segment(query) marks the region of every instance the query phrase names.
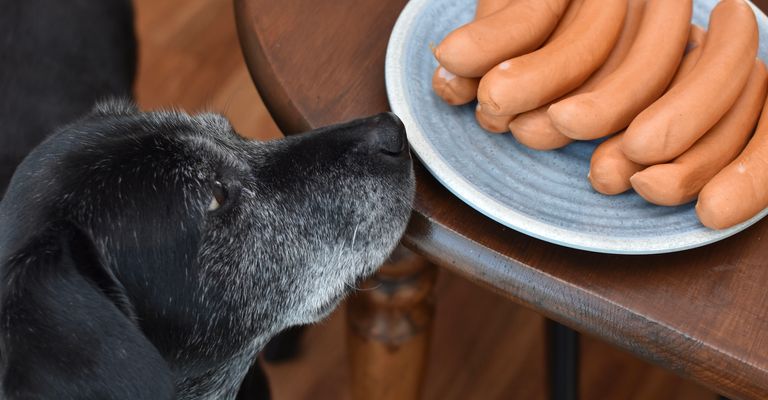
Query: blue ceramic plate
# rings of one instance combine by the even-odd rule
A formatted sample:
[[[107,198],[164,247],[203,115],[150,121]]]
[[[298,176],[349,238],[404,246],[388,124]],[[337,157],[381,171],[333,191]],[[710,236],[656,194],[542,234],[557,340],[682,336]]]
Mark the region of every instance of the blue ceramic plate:
[[[594,191],[586,178],[594,142],[578,142],[558,151],[544,152],[531,150],[517,143],[511,135],[488,134],[477,125],[474,116],[474,104],[458,107],[446,105],[431,90],[431,76],[437,65],[430,51],[430,44],[439,43],[450,31],[471,20],[474,14],[475,0],[411,0],[401,14],[391,35],[386,58],[386,82],[391,108],[405,123],[412,148],[431,173],[455,195],[480,212],[504,225],[539,239],[565,246],[597,252],[621,254],[647,254],[673,252],[705,245],[728,237],[759,221],[768,210],[738,226],[722,231],[710,230],[699,223],[692,203],[677,207],[662,207],[649,204],[633,192],[615,196],[604,196]],[[716,0],[695,0],[693,23],[705,27]],[[768,61],[768,18],[754,7],[760,29],[760,58]]]

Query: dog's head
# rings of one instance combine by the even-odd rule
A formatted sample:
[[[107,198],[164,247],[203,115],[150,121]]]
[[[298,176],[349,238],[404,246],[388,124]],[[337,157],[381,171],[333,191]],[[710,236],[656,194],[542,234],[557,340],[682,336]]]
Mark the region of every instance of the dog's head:
[[[168,366],[178,385],[203,392],[213,389],[226,361],[262,346],[269,337],[285,327],[315,321],[327,314],[356,281],[370,274],[390,254],[405,229],[414,192],[413,176],[402,124],[389,113],[271,142],[246,141],[237,135],[223,117],[211,113],[191,116],[178,112],[141,113],[128,104],[114,103],[97,107],[91,114],[59,131],[32,152],[20,165],[0,206],[0,255],[2,262],[2,351],[5,393],[20,393],[57,382],[63,365],[82,370],[74,381],[107,379],[99,374],[112,374],[109,379],[123,381],[126,372],[151,381],[162,378],[151,365]],[[143,389],[126,385],[126,395],[141,399]]]

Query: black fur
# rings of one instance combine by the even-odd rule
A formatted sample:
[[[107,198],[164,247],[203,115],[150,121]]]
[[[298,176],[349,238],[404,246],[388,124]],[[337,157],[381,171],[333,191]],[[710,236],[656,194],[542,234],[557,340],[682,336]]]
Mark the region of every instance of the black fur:
[[[168,366],[155,347],[138,329],[135,315],[117,282],[112,277],[85,234],[73,225],[63,223],[52,225],[30,238],[3,268],[2,291],[2,319],[0,327],[2,333],[3,391],[7,399],[172,399],[174,394],[172,374]],[[126,385],[119,382],[141,382],[141,384]]]

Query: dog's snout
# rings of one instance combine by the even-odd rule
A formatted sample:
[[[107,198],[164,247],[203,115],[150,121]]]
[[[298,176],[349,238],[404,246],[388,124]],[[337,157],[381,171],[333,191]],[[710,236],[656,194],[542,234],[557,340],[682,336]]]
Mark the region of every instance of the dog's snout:
[[[323,148],[336,149],[343,152],[350,150],[352,155],[363,155],[367,157],[373,156],[389,164],[399,164],[411,159],[404,123],[392,112],[387,112],[319,129],[306,136],[309,140],[304,142],[309,146],[315,146],[313,138],[324,143]]]
[[[399,156],[405,152],[407,148],[407,142],[405,128],[401,120],[394,113],[388,112],[374,116],[374,128],[372,132],[373,136],[372,141],[382,153],[392,156]]]

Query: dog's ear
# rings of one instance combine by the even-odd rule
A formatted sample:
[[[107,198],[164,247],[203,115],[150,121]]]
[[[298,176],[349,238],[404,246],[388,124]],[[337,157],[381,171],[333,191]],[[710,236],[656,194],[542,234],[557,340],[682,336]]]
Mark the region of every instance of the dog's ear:
[[[58,224],[29,240],[25,246],[3,262],[0,313],[0,360],[2,364],[2,399],[173,399],[175,395],[171,370],[150,341],[143,335],[133,317],[132,309],[119,284],[103,263],[88,235],[71,224]]]

